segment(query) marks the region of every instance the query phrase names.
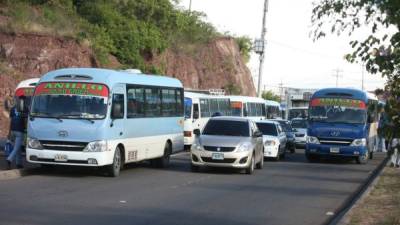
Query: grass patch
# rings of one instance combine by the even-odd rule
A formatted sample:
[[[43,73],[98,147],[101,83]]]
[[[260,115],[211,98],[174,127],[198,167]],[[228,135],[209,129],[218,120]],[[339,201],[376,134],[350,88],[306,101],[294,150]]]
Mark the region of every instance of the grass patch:
[[[391,168],[387,167],[384,170],[377,184],[370,194],[366,198],[366,199],[354,208],[353,212],[350,215],[350,225],[400,225],[400,170],[396,168]]]

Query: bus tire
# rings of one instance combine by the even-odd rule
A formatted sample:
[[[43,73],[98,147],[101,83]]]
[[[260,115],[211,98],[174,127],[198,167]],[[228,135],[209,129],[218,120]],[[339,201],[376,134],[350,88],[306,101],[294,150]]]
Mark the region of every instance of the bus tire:
[[[248,168],[247,167],[245,171],[246,173],[246,174],[250,175],[254,172],[255,164],[255,155],[253,152],[250,164]]]
[[[165,168],[169,166],[171,152],[172,152],[170,144],[167,142],[165,145],[164,149],[164,153],[162,157],[155,159],[152,160],[152,163],[155,167],[160,168]]]
[[[369,152],[367,152],[363,155],[357,156],[356,159],[356,163],[359,164],[366,164],[368,161],[369,156]]]
[[[105,167],[106,172],[108,176],[112,177],[116,177],[119,176],[122,165],[122,162],[121,151],[119,147],[116,147],[114,155],[113,162],[112,164]]]

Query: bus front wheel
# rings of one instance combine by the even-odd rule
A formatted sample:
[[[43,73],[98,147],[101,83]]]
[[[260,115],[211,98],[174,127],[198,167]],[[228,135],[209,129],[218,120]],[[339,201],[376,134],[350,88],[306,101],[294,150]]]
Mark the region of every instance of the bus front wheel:
[[[368,162],[368,158],[370,157],[368,150],[364,155],[359,155],[361,156],[356,157],[356,160],[357,164],[366,164]]]
[[[122,162],[121,151],[119,147],[117,147],[114,154],[113,162],[112,164],[105,167],[106,172],[108,176],[112,177],[116,177],[119,176],[121,168]]]

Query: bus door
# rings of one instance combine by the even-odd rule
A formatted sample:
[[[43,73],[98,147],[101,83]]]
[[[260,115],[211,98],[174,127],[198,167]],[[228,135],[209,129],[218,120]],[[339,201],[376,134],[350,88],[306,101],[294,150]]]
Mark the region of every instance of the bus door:
[[[125,100],[125,91],[123,86],[122,85],[118,85],[113,88],[111,94],[111,111],[110,115],[111,121],[109,127],[107,128],[108,138],[112,140],[110,141],[122,139],[126,136],[124,126],[126,115],[125,111],[126,107]],[[127,156],[124,158],[128,160]]]
[[[193,131],[194,129],[198,129],[202,128],[200,126],[200,121],[199,117],[200,119],[199,105],[198,103],[194,103],[193,106]]]

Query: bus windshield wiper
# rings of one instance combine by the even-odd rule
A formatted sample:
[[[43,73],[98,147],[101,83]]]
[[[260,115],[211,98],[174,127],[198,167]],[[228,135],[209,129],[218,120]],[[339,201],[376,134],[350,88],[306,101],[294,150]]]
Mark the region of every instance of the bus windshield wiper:
[[[31,118],[38,117],[50,118],[57,119],[59,122],[63,122],[62,118],[59,116],[50,116],[50,114],[49,113],[41,112],[39,113],[31,113],[30,116]]]
[[[83,119],[88,121],[92,123],[93,125],[94,121],[94,120],[90,118],[86,117],[85,117],[81,114],[64,114],[63,117],[76,118]]]

